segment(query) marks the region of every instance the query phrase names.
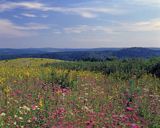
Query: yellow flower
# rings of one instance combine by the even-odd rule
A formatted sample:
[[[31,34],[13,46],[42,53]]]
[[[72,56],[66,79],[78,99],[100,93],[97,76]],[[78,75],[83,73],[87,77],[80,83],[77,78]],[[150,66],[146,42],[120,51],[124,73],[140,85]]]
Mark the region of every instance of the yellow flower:
[[[13,83],[17,83],[16,79],[15,81],[14,79]]]
[[[62,91],[58,90],[57,93],[57,95],[61,95],[62,93]]]
[[[11,89],[10,90],[9,86],[5,86],[5,87],[3,91],[5,95],[8,95],[10,93]]]
[[[28,78],[30,75],[30,74],[27,70],[26,75]]]
[[[43,106],[43,100],[44,99],[40,98],[39,103],[40,108],[44,107]]]
[[[110,101],[113,97],[112,96],[108,96],[108,98]]]
[[[0,78],[0,85],[3,84],[4,84],[5,80],[5,78]]]

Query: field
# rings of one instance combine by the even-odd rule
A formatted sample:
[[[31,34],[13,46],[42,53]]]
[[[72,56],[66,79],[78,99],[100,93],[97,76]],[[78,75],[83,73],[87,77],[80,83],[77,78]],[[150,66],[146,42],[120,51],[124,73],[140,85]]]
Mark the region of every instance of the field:
[[[20,59],[0,61],[0,128],[160,128],[160,81],[158,72],[160,70],[155,67],[160,63],[160,58],[153,58],[149,60],[115,60],[104,62],[73,62],[49,59],[35,59],[29,58],[27,59]]]

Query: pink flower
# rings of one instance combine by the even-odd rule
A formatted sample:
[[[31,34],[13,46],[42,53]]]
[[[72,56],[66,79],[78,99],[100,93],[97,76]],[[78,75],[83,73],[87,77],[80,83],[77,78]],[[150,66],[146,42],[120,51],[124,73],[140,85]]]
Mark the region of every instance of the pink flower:
[[[32,107],[32,110],[36,110],[38,107],[39,106],[34,105],[30,106]]]
[[[86,128],[93,128],[94,124],[95,123],[91,120],[87,121],[86,122],[86,126],[87,124]]]
[[[36,121],[37,119],[37,117],[33,116],[32,119],[32,121]]]
[[[67,94],[71,91],[67,88],[61,88],[62,93],[65,94]]]
[[[138,116],[135,114],[134,113],[133,118],[136,122],[137,121],[139,120]]]
[[[64,119],[64,115],[66,111],[64,108],[58,108],[52,115],[52,117],[53,119],[58,118],[62,120]]]
[[[134,124],[133,125],[132,123],[131,128],[140,128],[138,125]]]
[[[134,108],[128,107],[125,109],[129,111],[134,111]]]

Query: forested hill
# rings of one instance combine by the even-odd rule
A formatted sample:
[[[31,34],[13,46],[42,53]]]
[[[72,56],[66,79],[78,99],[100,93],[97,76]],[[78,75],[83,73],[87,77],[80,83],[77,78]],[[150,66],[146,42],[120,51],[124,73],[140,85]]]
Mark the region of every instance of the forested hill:
[[[19,58],[26,58],[30,57],[35,58],[50,58],[54,59],[71,60],[94,60],[92,61],[100,60],[104,60],[112,58],[147,58],[160,56],[160,48],[155,48],[157,49],[151,48],[127,48],[123,49],[115,48],[106,48],[88,49],[62,49],[44,48],[40,48],[34,49],[36,48],[33,48],[29,49],[0,49],[0,60],[10,59]]]
[[[160,56],[160,49],[155,50],[157,49],[142,48],[129,48],[125,49],[122,49],[118,51],[113,53],[114,55],[115,56],[119,58],[132,58],[137,57],[135,58],[139,57],[143,57],[142,58],[144,57],[145,58],[157,56]]]

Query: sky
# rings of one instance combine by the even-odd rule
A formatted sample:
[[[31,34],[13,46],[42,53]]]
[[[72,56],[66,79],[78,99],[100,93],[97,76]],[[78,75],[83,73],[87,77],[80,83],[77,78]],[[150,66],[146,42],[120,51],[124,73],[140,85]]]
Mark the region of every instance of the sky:
[[[88,48],[111,47],[160,47],[160,0],[0,0],[0,48],[42,48],[46,47],[55,48]]]

